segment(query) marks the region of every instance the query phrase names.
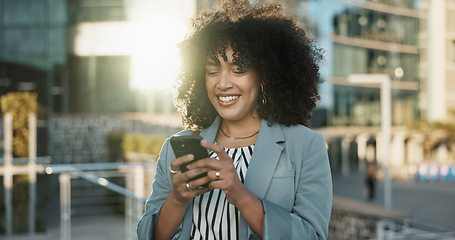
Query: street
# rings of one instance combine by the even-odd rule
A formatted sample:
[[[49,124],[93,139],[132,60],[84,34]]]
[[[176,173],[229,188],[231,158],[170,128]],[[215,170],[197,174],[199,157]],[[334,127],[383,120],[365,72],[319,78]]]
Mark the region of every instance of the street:
[[[412,223],[416,224],[420,224],[424,227],[431,227],[448,231],[455,231],[455,182],[424,182],[402,181],[392,181],[392,210],[395,210],[412,215]],[[358,174],[354,174],[344,177],[339,174],[333,173],[333,183],[334,195],[340,196],[356,200],[367,202],[363,195],[365,187],[365,182],[364,175]],[[376,197],[371,203],[379,206],[383,206],[383,182],[378,180],[376,186]]]

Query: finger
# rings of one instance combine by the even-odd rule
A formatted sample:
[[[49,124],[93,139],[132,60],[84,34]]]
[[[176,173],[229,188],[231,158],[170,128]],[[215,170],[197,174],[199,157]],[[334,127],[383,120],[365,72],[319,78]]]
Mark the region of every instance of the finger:
[[[205,188],[199,188],[194,191],[194,195],[195,197],[203,194],[207,192],[212,191],[207,187]]]
[[[215,171],[210,171],[208,174],[210,179],[215,180],[213,181],[218,181],[222,179],[222,177],[221,170],[213,170]]]
[[[203,186],[207,184],[212,180],[206,175],[203,176],[200,176],[199,178],[189,181],[188,184],[189,184],[191,189],[194,189],[205,188],[208,186]]]
[[[201,140],[201,146],[202,146],[208,149],[213,151],[213,152],[217,153],[218,157],[220,155],[218,154],[225,153],[223,148],[222,147],[210,142],[205,140]]]
[[[194,155],[190,154],[179,157],[173,160],[170,165],[170,169],[174,170],[175,171],[179,171],[181,165],[185,163],[187,163],[193,160],[194,159]]]
[[[236,173],[235,169],[223,169],[225,170],[220,169],[218,170],[212,170],[207,173],[208,178],[213,182],[215,181],[218,182],[225,180],[230,181],[233,179],[239,179],[237,172]]]
[[[222,167],[223,163],[218,160],[219,159],[211,158],[206,158],[194,162],[188,165],[187,166],[188,169],[200,169],[205,168],[209,170],[212,169],[218,169]]]
[[[183,179],[187,182],[191,179],[200,175],[204,175],[205,176],[209,170],[210,169],[204,168],[195,168],[197,169],[192,169],[187,171],[183,173]]]
[[[213,143],[209,142],[205,140],[202,140],[201,143],[202,146],[206,148],[215,152],[220,160],[228,160],[232,161],[232,159],[230,158],[222,147]]]
[[[219,189],[224,190],[224,183],[221,181],[211,181],[209,184],[208,188],[211,189]]]

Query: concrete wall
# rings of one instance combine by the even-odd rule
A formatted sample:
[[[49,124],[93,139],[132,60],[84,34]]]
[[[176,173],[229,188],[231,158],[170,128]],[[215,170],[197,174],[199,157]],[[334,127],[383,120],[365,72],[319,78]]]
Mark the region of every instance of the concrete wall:
[[[168,124],[163,123],[155,123],[150,121],[130,119],[119,116],[103,116],[81,115],[65,115],[63,116],[55,116],[50,119],[48,123],[49,142],[48,149],[49,154],[52,158],[52,164],[83,163],[109,162],[109,150],[107,144],[107,135],[113,131],[123,131],[128,133],[132,133],[152,135],[159,135],[167,137],[183,129],[181,127],[173,125],[169,125],[171,121],[167,121]]]

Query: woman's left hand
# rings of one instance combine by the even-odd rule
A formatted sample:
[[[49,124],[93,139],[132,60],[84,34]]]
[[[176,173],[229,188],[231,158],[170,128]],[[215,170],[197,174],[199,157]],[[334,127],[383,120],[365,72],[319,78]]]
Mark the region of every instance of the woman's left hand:
[[[216,153],[219,159],[212,158],[208,158],[197,161],[187,166],[188,169],[208,168],[213,170],[208,172],[208,176],[211,180],[209,187],[211,189],[220,189],[224,191],[226,195],[227,200],[232,204],[237,206],[237,205],[242,198],[242,194],[244,191],[248,191],[241,182],[238,176],[238,174],[234,166],[232,158],[229,157],[223,148],[208,141],[202,140],[201,143],[202,146]]]

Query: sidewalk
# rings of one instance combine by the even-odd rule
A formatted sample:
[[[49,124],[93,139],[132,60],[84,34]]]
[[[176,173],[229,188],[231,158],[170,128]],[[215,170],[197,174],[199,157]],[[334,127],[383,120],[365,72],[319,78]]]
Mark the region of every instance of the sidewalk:
[[[71,240],[126,240],[125,220],[123,216],[119,215],[106,215],[104,216],[74,217],[71,221]],[[51,226],[46,233],[40,233],[33,235],[13,235],[9,240],[59,240],[61,239],[59,226]],[[0,236],[0,239],[8,240],[7,236]],[[133,239],[137,239],[135,235]]]
[[[455,206],[454,202],[455,196],[455,182],[429,182],[401,181],[392,180],[392,210],[398,211],[410,215],[412,222],[420,225],[439,230],[455,232]],[[376,196],[374,200],[369,203],[364,196],[365,182],[364,175],[355,173],[348,176],[341,176],[341,174],[333,174],[333,185],[334,195],[365,203],[373,204],[382,208],[384,201],[384,191],[383,182],[379,180],[376,185]]]

